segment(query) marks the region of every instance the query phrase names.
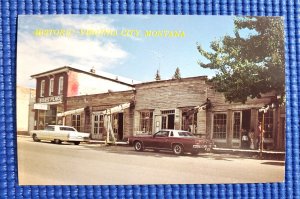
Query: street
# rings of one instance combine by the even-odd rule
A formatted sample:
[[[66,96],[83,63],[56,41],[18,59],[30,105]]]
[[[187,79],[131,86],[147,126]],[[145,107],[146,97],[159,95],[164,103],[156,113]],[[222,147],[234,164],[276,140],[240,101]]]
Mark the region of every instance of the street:
[[[222,154],[204,153],[194,156],[187,154],[183,156],[176,156],[169,152],[156,152],[150,151],[138,152],[134,151],[133,147],[123,146],[106,146],[98,144],[81,144],[78,146],[67,143],[63,143],[59,145],[48,142],[34,142],[30,137],[18,136],[18,172],[20,185],[105,185],[148,184],[200,184],[223,183],[236,183],[281,182],[284,180],[284,161],[266,160],[261,160],[228,154]]]

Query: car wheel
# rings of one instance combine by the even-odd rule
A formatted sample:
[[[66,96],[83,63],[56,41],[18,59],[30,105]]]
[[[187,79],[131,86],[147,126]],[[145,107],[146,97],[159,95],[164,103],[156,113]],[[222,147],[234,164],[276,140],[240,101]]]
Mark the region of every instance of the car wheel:
[[[32,134],[34,135],[32,137],[34,142],[39,142],[41,140],[38,139],[36,134]]]
[[[74,141],[75,146],[76,145],[79,145],[80,143],[80,141]]]
[[[175,155],[182,155],[183,153],[183,146],[179,144],[175,144],[173,147],[173,151]]]
[[[54,139],[54,143],[57,144],[61,144],[61,140],[57,139]]]
[[[140,141],[136,141],[134,144],[134,149],[137,151],[143,151],[143,145]]]
[[[209,153],[212,152],[212,148],[208,147],[209,148],[205,148],[205,152]]]

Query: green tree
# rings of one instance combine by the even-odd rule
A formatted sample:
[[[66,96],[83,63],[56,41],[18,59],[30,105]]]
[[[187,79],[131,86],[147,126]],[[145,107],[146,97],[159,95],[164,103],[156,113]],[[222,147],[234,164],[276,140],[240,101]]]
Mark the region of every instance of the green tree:
[[[155,76],[155,79],[156,81],[161,80],[161,77],[158,69]]]
[[[227,101],[234,102],[241,102],[246,103],[247,97],[256,98],[260,98],[262,93],[275,92],[276,97],[280,95],[280,104],[285,96],[285,83],[284,79],[285,75],[284,65],[285,61],[284,56],[284,34],[283,19],[279,17],[237,17],[234,19],[235,31],[235,36],[225,36],[219,40],[211,42],[211,51],[206,51],[199,45],[197,45],[198,50],[209,62],[207,63],[199,62],[201,67],[213,69],[217,71],[216,76],[211,79],[216,90],[224,93]],[[251,32],[246,36],[245,32]]]
[[[181,79],[181,76],[179,67],[177,67],[173,76],[172,79]]]

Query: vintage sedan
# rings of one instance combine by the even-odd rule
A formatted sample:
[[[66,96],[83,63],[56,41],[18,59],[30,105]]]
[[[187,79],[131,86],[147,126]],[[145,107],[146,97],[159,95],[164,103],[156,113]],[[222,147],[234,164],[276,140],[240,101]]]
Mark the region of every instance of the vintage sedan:
[[[59,144],[62,142],[70,142],[76,144],[74,145],[78,145],[81,143],[79,142],[84,142],[89,141],[89,138],[90,134],[88,133],[79,132],[74,128],[69,126],[55,125],[49,125],[43,130],[36,130],[30,131],[30,134],[35,142],[37,142],[41,140],[46,140]]]
[[[180,155],[186,152],[189,152],[195,155],[202,151],[211,151],[212,148],[215,147],[213,141],[205,138],[199,138],[195,136],[191,133],[187,131],[179,130],[167,129],[163,129],[152,135],[142,135],[130,137],[128,141],[130,145],[132,145],[136,151],[142,151],[145,149],[153,149],[156,151],[162,150],[166,150],[173,151],[173,154]]]

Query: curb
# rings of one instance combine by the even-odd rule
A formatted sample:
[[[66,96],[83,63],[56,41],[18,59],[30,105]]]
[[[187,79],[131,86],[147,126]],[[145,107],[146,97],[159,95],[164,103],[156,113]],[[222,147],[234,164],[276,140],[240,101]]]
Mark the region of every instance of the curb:
[[[230,149],[220,148],[216,148],[211,152],[218,154],[231,154],[243,156],[250,157],[257,157],[258,159],[262,159],[281,160],[285,160],[285,152],[275,151],[262,151],[262,155],[259,150],[248,150]]]

